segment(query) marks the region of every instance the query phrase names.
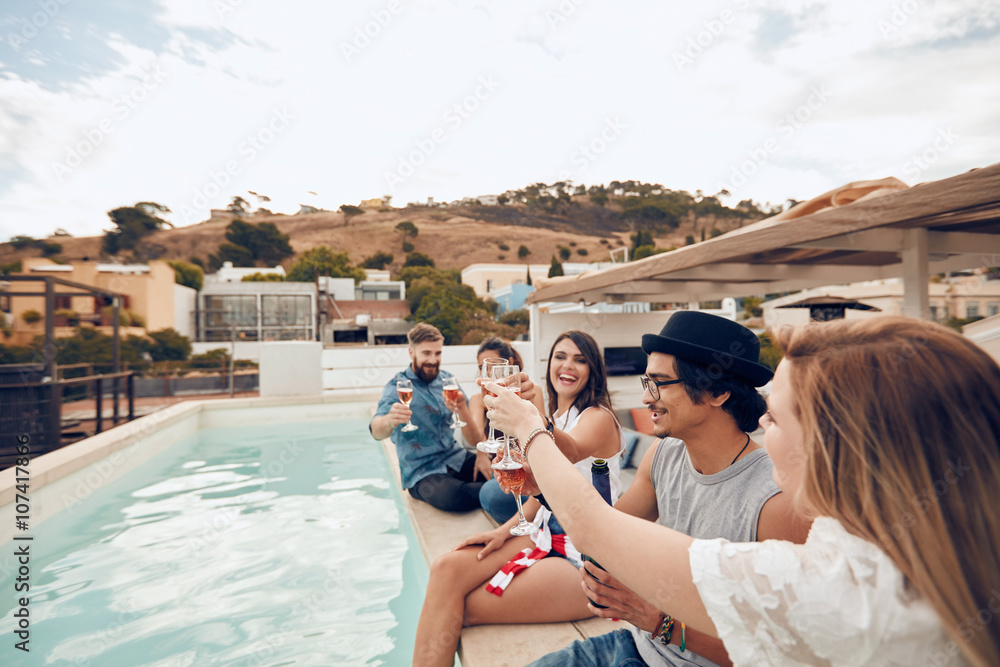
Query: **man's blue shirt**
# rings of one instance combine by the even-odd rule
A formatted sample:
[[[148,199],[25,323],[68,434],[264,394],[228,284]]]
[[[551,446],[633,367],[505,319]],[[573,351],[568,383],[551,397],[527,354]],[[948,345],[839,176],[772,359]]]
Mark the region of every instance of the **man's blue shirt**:
[[[414,392],[410,407],[413,413],[410,421],[419,428],[415,431],[403,432],[401,424],[394,428],[390,437],[396,446],[403,489],[409,489],[426,476],[438,473],[446,473],[448,468],[459,471],[466,457],[466,451],[456,440],[451,424],[452,414],[444,403],[443,394],[443,380],[454,376],[442,370],[436,379],[429,384],[417,377],[411,366],[394,376],[385,386],[378,404],[375,417],[387,414],[394,403],[400,402],[396,387],[397,380],[407,379],[412,382]]]

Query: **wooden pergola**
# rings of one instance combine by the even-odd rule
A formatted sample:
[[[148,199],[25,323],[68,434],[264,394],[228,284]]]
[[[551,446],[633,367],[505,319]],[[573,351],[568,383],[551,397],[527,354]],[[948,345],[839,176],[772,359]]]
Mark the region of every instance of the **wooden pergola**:
[[[599,271],[545,281],[527,300],[535,314],[541,302],[703,302],[724,298],[793,291],[828,285],[900,277],[904,280],[904,314],[929,319],[928,281],[931,274],[1000,265],[1000,162],[950,178],[908,187],[895,179],[853,184],[801,205],[806,213],[797,217],[795,209],[704,242]],[[837,195],[854,191],[861,198],[837,206]],[[835,206],[824,208],[815,202],[832,197]]]

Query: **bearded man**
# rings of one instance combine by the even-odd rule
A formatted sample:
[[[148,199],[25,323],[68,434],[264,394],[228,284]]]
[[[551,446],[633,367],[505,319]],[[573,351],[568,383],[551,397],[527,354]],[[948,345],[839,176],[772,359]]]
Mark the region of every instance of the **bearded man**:
[[[480,508],[479,489],[491,476],[488,459],[466,450],[456,440],[451,425],[451,414],[443,400],[443,380],[454,377],[440,368],[444,337],[436,327],[420,322],[408,332],[410,366],[391,379],[384,388],[374,417],[370,425],[370,432],[375,439],[382,440],[391,436],[397,451],[403,488],[409,490],[411,496],[444,511],[467,511]],[[400,401],[397,390],[398,380],[410,380],[414,394],[409,407]],[[417,429],[408,431],[402,427],[412,420]]]

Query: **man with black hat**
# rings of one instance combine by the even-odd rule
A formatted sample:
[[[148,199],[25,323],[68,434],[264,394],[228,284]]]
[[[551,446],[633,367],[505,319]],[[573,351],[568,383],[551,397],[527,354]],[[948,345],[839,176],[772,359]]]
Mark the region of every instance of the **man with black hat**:
[[[646,452],[632,484],[615,505],[616,509],[678,530],[697,538],[724,538],[736,542],[777,539],[804,543],[810,523],[794,515],[790,498],[781,493],[773,479],[773,466],[764,449],[750,438],[767,406],[756,389],[771,380],[772,370],[759,363],[759,339],[747,328],[721,317],[695,311],[677,311],[658,334],[645,334],[641,344],[648,357],[646,375],[642,376],[643,402],[651,412],[654,434],[662,439]],[[588,561],[582,574],[590,600],[607,608],[590,610],[600,617],[625,619],[633,624],[632,632],[620,631],[575,643],[534,663],[539,666],[581,664],[617,665],[630,659],[649,665],[702,665],[731,664],[721,641],[687,629],[682,619],[672,619],[630,591],[608,573]]]

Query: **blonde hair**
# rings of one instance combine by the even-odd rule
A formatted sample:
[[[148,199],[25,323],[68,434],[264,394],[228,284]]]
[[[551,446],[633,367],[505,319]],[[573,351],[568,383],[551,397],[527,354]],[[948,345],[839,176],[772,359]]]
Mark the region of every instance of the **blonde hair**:
[[[939,616],[948,633],[969,660],[978,665],[1000,665],[1000,614],[992,610],[993,596],[1000,594],[1000,514],[995,510],[1000,481],[1000,366],[983,351],[954,331],[929,322],[897,317],[880,318],[822,323],[777,333],[779,342],[784,348],[803,432],[806,463],[800,498],[815,514],[837,518],[853,534],[872,542],[885,552]]]
[[[418,323],[410,329],[407,335],[409,345],[412,347],[424,342],[444,340],[444,336],[437,328],[432,325],[424,323]]]

